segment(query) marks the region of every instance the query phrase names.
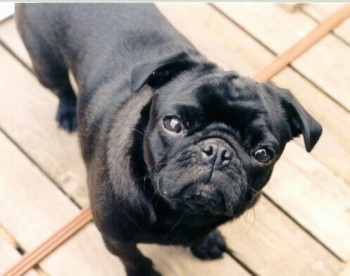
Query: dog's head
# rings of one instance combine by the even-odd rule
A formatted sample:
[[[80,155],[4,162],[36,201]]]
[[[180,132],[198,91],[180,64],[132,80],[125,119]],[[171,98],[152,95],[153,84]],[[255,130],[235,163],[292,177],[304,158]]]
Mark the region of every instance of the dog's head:
[[[212,64],[190,60],[187,55],[183,54],[159,62],[140,65],[133,70],[132,89],[137,90],[145,84],[151,86],[154,91],[151,104],[148,124],[144,140],[144,155],[154,188],[173,208],[187,208],[195,212],[207,212],[232,217],[238,216],[254,203],[260,191],[269,180],[274,166],[281,155],[287,142],[300,134],[304,136],[306,150],[311,151],[321,135],[321,126],[305,110],[289,91],[277,87],[269,83],[257,83],[251,79],[239,76],[232,72],[225,72]]]

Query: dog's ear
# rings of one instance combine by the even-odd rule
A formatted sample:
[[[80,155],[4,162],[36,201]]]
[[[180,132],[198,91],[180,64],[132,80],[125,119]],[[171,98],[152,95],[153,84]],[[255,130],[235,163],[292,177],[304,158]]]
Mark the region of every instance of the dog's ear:
[[[307,112],[299,102],[292,94],[289,90],[285,89],[278,88],[270,83],[265,83],[269,91],[274,93],[277,96],[285,115],[289,125],[292,136],[295,137],[301,134],[303,134],[306,151],[310,152],[316,144],[320,137],[322,132],[322,128],[320,124]]]
[[[135,66],[132,71],[131,80],[131,91],[134,92],[138,91],[143,86],[146,84],[153,88],[158,88],[165,84],[175,77],[180,73],[193,67],[196,63],[195,61],[191,60],[187,53],[181,51],[181,53],[165,58],[155,62],[145,63]]]

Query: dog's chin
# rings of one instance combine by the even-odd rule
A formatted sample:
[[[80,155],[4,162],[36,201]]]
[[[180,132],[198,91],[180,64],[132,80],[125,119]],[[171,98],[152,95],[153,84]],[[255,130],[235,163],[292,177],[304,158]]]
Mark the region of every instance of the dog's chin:
[[[225,200],[223,196],[219,190],[210,185],[203,183],[198,184],[193,184],[187,185],[182,191],[179,196],[184,204],[191,210],[198,213],[210,213],[214,215],[226,215],[227,213],[225,204]]]
[[[188,213],[203,215],[208,214],[214,216],[221,216],[229,218],[234,218],[239,216],[247,209],[254,205],[258,196],[256,195],[248,195],[244,192],[236,188],[236,193],[222,189],[218,189],[221,185],[210,183],[201,182],[197,183],[191,183],[183,186],[183,189],[177,193],[170,196],[169,194],[161,194],[165,201],[174,209],[180,209],[184,210]]]

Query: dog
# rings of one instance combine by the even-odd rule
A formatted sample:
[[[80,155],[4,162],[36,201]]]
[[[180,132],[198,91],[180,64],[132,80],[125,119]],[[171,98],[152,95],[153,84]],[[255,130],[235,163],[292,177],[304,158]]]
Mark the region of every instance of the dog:
[[[277,87],[271,83],[258,83],[233,71],[225,71],[202,55],[185,37],[178,32],[152,4],[16,4],[17,27],[32,60],[34,72],[41,84],[54,92],[60,98],[56,119],[60,127],[70,132],[78,130],[82,155],[87,169],[89,194],[94,220],[109,251],[121,259],[128,275],[159,275],[149,260],[135,247],[139,243],[151,243],[181,245],[190,248],[194,255],[202,259],[215,259],[230,251],[223,237],[216,228],[226,222],[238,217],[256,203],[287,143],[295,137],[303,134],[306,151],[311,151],[320,137],[322,129],[319,123],[311,116],[288,90]],[[72,72],[77,84],[79,93],[77,98],[69,80],[68,71]]]

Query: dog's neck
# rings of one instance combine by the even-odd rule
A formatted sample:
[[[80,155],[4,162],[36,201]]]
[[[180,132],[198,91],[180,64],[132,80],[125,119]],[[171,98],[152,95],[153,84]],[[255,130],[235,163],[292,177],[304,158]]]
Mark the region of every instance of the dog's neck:
[[[143,121],[140,110],[143,112],[147,112],[147,107],[152,95],[152,90],[146,87],[135,93],[134,93],[124,105],[117,112],[113,121],[113,128],[109,133],[109,139],[110,141],[108,150],[109,154],[108,163],[118,171],[129,172],[130,179],[133,177],[131,172],[138,172],[139,175],[136,177],[142,177],[141,173],[139,173],[138,168],[135,170],[134,166],[140,165],[139,159],[142,159],[138,156],[142,155],[142,140],[141,141],[141,146],[138,146],[140,139],[143,139],[145,125],[148,121]],[[111,178],[116,177],[115,173],[110,175]],[[134,151],[130,159],[130,150]],[[126,162],[118,162],[123,159]],[[133,150],[133,146],[138,148]],[[132,158],[137,160],[129,160]],[[132,163],[136,161],[136,165]],[[118,141],[114,143],[111,141]]]

